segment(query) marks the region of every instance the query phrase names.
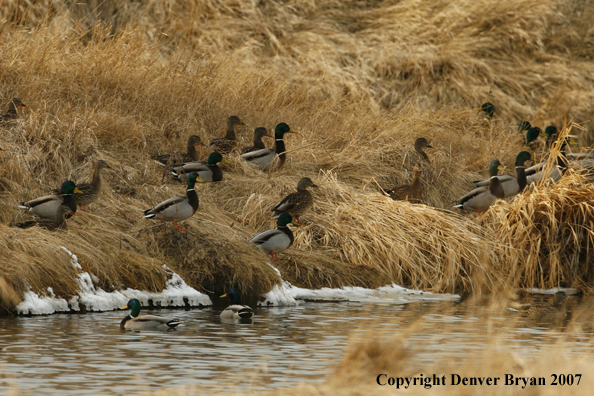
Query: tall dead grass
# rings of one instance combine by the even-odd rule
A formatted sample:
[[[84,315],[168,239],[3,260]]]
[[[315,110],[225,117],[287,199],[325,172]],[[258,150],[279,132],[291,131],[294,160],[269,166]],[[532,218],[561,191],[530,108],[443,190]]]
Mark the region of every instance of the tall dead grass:
[[[101,274],[102,284],[159,289],[164,283],[163,262],[200,290],[217,293],[233,283],[253,298],[279,281],[261,253],[245,242],[248,237],[272,225],[268,210],[293,189],[301,176],[311,176],[322,184],[313,211],[304,217],[311,225],[296,231],[296,247],[287,252],[288,259],[278,265],[284,276],[312,287],[355,284],[373,287],[392,282],[439,291],[466,292],[493,288],[513,253],[473,223],[441,210],[472,186],[468,182],[482,176],[493,157],[511,165],[523,141],[510,127],[522,117],[540,125],[565,119],[591,120],[594,89],[588,52],[594,37],[584,21],[593,11],[591,4],[523,1],[367,3],[326,1],[299,3],[200,2],[132,3],[123,1],[75,3],[44,1],[32,3],[10,0],[0,5],[0,51],[0,101],[19,96],[29,105],[18,120],[1,126],[0,219],[6,225],[24,216],[15,207],[19,201],[44,195],[67,179],[88,181],[95,159],[105,159],[115,170],[103,173],[106,181],[101,200],[70,222],[68,232],[16,231],[0,226],[3,239],[20,241],[7,247],[1,273],[17,294],[22,292],[25,278],[34,290],[42,290],[58,277],[69,283],[55,293],[73,293],[73,274],[67,276],[61,245],[78,254],[85,269]],[[151,155],[183,149],[188,136],[195,133],[205,141],[223,134],[227,116],[238,115],[248,125],[238,130],[239,139],[248,146],[255,127],[285,122],[301,133],[287,138],[288,164],[279,172],[264,175],[232,154],[222,184],[199,186],[200,210],[187,222],[192,235],[171,234],[140,217],[141,211],[185,190],[151,161]],[[424,202],[438,209],[391,201],[380,194],[380,188],[410,180],[417,159],[412,142],[422,135],[436,148],[428,152],[432,164],[423,164]],[[495,120],[489,123],[470,110],[488,99],[499,109]],[[37,267],[21,273],[14,255]]]

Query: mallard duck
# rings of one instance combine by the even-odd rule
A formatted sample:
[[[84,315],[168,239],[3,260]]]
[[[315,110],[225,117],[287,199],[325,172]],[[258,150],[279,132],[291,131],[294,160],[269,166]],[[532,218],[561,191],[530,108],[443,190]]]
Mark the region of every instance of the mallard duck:
[[[73,214],[69,207],[66,205],[60,205],[57,210],[56,217],[59,221],[56,221],[48,219],[40,219],[28,221],[20,223],[14,224],[13,227],[18,228],[24,229],[29,228],[36,226],[50,230],[66,229],[66,220],[68,216]]]
[[[526,121],[522,121],[518,126],[518,132],[523,133],[531,128],[532,128],[530,122]]]
[[[415,142],[415,150],[423,159],[429,163],[431,163],[430,159],[424,151],[424,148],[433,148],[428,142],[426,139],[421,137],[422,138],[418,138]]]
[[[178,166],[186,162],[198,161],[198,154],[195,146],[200,145],[205,146],[201,141],[200,137],[196,135],[193,135],[188,138],[187,147],[187,153],[180,152],[176,152],[169,154],[165,154],[159,155],[154,158],[155,162],[163,166],[169,166],[173,167]]]
[[[567,313],[567,293],[560,291],[553,296],[551,303],[540,304],[536,305],[532,305],[528,308],[524,310],[523,316],[530,317],[536,319],[551,319],[565,317]]]
[[[264,149],[266,148],[263,142],[262,141],[262,137],[270,137],[266,128],[262,127],[259,127],[255,129],[254,135],[254,139],[253,141],[254,145],[252,146],[242,148],[241,153],[242,154],[243,154],[259,150]]]
[[[399,185],[395,186],[392,190],[384,190],[393,200],[406,200],[410,202],[418,203],[422,201],[423,189],[421,182],[421,171],[418,165],[415,165],[413,169],[414,174],[413,179],[410,185]]]
[[[191,172],[188,176],[188,184],[185,198],[182,196],[171,198],[144,212],[144,218],[161,220],[166,221],[172,221],[176,229],[180,231],[187,231],[186,229],[179,226],[177,221],[182,221],[191,217],[197,211],[199,204],[198,196],[195,190],[195,182],[202,182],[202,181],[196,172]]]
[[[476,211],[480,214],[485,211],[498,199],[504,199],[504,190],[497,176],[498,171],[503,169],[498,160],[493,160],[490,165],[489,169],[490,175],[489,183],[488,187],[478,187],[457,200],[458,204],[454,206],[455,208]]]
[[[284,213],[279,216],[277,223],[277,228],[262,232],[249,239],[249,242],[253,243],[261,250],[271,255],[272,260],[280,260],[273,255],[282,252],[290,247],[295,239],[292,232],[287,225],[290,223],[297,225],[292,218],[290,214]]]
[[[28,107],[18,98],[13,98],[8,104],[8,109],[6,114],[0,115],[0,122],[2,122],[17,118],[18,114],[17,109],[17,107]]]
[[[22,203],[18,206],[23,209],[27,209],[30,213],[36,216],[58,222],[62,219],[57,215],[58,209],[61,205],[65,205],[69,207],[73,214],[76,213],[76,202],[72,195],[74,193],[81,193],[81,192],[72,181],[67,181],[62,184],[59,194],[48,195]]]
[[[568,166],[564,151],[561,151],[557,159],[557,164],[552,167],[551,169],[547,170],[546,166],[548,162],[542,162],[531,167],[526,170],[527,184],[540,183],[545,180],[549,179],[555,182],[559,181],[566,171]]]
[[[558,132],[556,127],[552,125],[545,127],[544,135],[546,136],[545,144],[545,148],[546,150],[550,150],[554,142],[555,143],[558,139]]]
[[[536,127],[531,127],[526,133],[525,143],[532,148],[537,144],[537,139],[542,135],[541,130],[540,128]]]
[[[232,116],[228,119],[226,136],[223,138],[216,138],[210,141],[209,146],[214,150],[224,154],[227,154],[233,150],[237,146],[238,142],[236,138],[234,127],[237,125],[246,125],[236,116]]]
[[[217,152],[213,152],[209,156],[207,161],[199,161],[181,164],[183,165],[172,170],[173,176],[183,181],[190,172],[197,172],[203,183],[210,182],[218,182],[223,180],[223,174],[222,170],[218,165],[219,162],[224,163],[230,163],[225,160],[221,154]]]
[[[283,213],[289,213],[301,226],[302,224],[298,218],[308,211],[313,205],[313,197],[308,188],[311,187],[318,188],[308,176],[300,179],[297,185],[297,192],[292,193],[287,196],[271,210],[274,211],[273,218],[278,218]]]
[[[105,160],[100,160],[96,163],[91,183],[83,183],[77,186],[81,192],[79,196],[78,194],[75,198],[76,203],[82,208],[84,204],[85,205],[91,204],[97,200],[101,190],[102,185],[100,173],[101,169],[114,169],[107,164]]]
[[[483,111],[488,119],[492,119],[494,115],[495,109],[494,105],[488,102],[481,104],[481,107],[477,108],[476,111]]]
[[[230,305],[221,312],[220,317],[222,319],[229,320],[248,319],[252,318],[254,314],[252,308],[248,306],[241,304],[239,292],[235,289],[231,288],[228,292],[219,298],[224,298],[228,297],[230,301]]]
[[[251,152],[245,154],[241,154],[241,158],[260,167],[263,171],[270,171],[280,169],[284,164],[286,160],[285,146],[283,138],[285,133],[297,133],[290,128],[286,123],[279,123],[275,129],[275,144],[274,149],[264,149]],[[276,158],[278,154],[278,160]]]
[[[140,301],[136,299],[130,299],[125,307],[120,308],[123,310],[130,309],[131,313],[124,318],[120,323],[120,328],[123,330],[131,330],[135,331],[144,330],[162,330],[173,329],[180,325],[180,321],[177,319],[169,319],[155,315],[139,315],[141,307]]]
[[[504,191],[504,197],[507,198],[521,193],[527,185],[527,174],[524,165],[525,161],[533,160],[531,154],[526,151],[522,151],[517,155],[515,164],[516,176],[507,175],[497,176],[500,182]],[[475,186],[480,187],[485,187],[489,185],[490,179],[474,182]]]

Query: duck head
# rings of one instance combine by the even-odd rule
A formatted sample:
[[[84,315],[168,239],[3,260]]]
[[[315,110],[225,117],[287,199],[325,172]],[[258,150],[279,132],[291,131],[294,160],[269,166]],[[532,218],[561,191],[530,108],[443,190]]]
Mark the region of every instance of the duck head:
[[[130,299],[127,304],[127,305],[121,308],[121,310],[130,309],[131,311],[130,316],[132,317],[136,317],[139,315],[141,307],[140,301],[137,299]]]
[[[60,191],[61,195],[67,195],[75,193],[81,193],[81,189],[80,191],[76,186],[74,182],[70,181],[65,181],[62,185]]]
[[[219,153],[215,151],[216,152],[211,153],[209,156],[207,161],[208,165],[215,165],[220,162],[228,164],[229,162],[223,158],[222,154]]]
[[[275,138],[278,139],[283,139],[283,135],[286,133],[294,133],[296,134],[297,132],[293,130],[285,123],[280,123],[276,126],[275,131]]]

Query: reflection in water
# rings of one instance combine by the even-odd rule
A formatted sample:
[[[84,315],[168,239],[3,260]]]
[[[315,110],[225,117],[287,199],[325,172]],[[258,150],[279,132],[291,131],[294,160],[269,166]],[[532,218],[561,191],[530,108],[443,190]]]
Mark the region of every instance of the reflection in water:
[[[305,381],[323,381],[330,364],[339,362],[349,337],[366,334],[365,329],[374,326],[388,334],[394,334],[424,316],[418,331],[409,336],[409,342],[423,344],[425,353],[419,354],[418,358],[432,363],[439,355],[462,358],[483,348],[489,332],[493,327],[513,329],[508,336],[512,346],[517,345],[518,352],[528,354],[543,343],[543,339],[551,342],[551,330],[525,320],[518,325],[509,319],[518,315],[506,310],[494,317],[485,307],[473,306],[471,310],[463,304],[449,302],[384,303],[373,305],[352,302],[330,303],[303,303],[296,307],[257,309],[253,323],[221,323],[218,311],[208,309],[184,311],[163,309],[158,314],[182,320],[182,325],[175,331],[137,333],[119,330],[119,323],[126,312],[0,318],[0,360],[3,388],[16,384],[21,391],[28,391],[33,394],[92,395],[103,393],[121,394],[155,388],[196,385],[209,389],[273,388],[288,386]]]

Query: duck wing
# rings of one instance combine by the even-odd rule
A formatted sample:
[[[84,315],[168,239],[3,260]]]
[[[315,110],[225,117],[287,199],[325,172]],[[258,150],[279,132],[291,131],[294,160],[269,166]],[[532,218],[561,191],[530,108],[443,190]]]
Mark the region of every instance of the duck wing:
[[[264,231],[256,235],[250,239],[248,241],[257,245],[260,245],[267,242],[268,241],[272,238],[279,235],[285,235],[283,232],[277,229],[273,229],[265,231]]]
[[[164,211],[171,206],[179,204],[187,200],[187,197],[178,196],[178,197],[171,198],[167,200],[162,202],[153,208],[152,208],[148,210],[144,211],[145,217],[150,218],[154,217],[154,215]]]
[[[490,178],[488,179],[478,181],[474,181],[472,182],[475,186],[476,187],[487,187],[489,186]],[[509,175],[499,175],[501,176],[497,176],[497,177],[501,183],[507,182],[508,181],[514,178],[513,176]]]

